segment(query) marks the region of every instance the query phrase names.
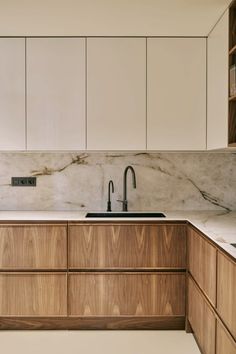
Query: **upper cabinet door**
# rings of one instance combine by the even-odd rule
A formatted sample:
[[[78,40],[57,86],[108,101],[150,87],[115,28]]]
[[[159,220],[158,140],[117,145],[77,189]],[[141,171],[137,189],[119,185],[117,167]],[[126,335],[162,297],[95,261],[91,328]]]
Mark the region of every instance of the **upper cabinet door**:
[[[144,150],[146,147],[146,40],[143,38],[89,38],[87,42],[87,131],[87,148],[90,150]]]
[[[206,39],[200,38],[149,38],[147,44],[147,135],[147,150],[206,150]]]
[[[29,150],[70,150],[85,149],[85,45],[85,39],[77,38],[32,38],[27,40],[27,148]]]
[[[229,40],[228,36],[229,20],[229,14],[227,10],[226,12],[210,34],[208,38],[208,105],[207,138],[207,149],[213,149],[224,148],[228,147],[228,65],[229,57],[228,53],[229,49]]]
[[[25,39],[21,38],[0,38],[0,128],[0,150],[25,150]]]

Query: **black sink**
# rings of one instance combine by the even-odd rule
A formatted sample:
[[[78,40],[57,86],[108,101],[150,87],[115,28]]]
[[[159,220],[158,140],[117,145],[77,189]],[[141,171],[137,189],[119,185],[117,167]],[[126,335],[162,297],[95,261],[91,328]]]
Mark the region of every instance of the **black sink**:
[[[86,218],[162,218],[166,216],[162,213],[156,212],[95,212],[93,213],[88,213],[86,214]]]

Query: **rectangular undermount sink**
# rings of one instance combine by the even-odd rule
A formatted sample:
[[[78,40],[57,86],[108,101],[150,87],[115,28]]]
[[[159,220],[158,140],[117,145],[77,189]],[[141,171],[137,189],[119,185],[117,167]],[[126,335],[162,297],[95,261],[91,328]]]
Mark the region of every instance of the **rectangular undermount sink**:
[[[166,216],[162,213],[158,212],[94,212],[92,213],[88,213],[86,214],[86,218],[162,218]]]

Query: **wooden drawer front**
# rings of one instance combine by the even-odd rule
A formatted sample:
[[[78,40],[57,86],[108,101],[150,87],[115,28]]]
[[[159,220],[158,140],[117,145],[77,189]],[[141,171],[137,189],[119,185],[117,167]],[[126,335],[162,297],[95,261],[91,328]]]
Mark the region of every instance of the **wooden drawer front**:
[[[65,316],[67,313],[67,275],[58,273],[56,274],[34,274],[20,273],[18,274],[12,273],[10,274],[0,274],[0,316]]]
[[[188,233],[188,248],[189,266],[189,270],[195,280],[211,302],[215,307],[216,301],[216,249],[202,237],[196,232],[193,229],[189,228]]]
[[[217,337],[216,350],[216,354],[236,354],[236,343],[230,336],[226,331],[224,327],[217,321]]]
[[[73,316],[118,316],[122,315],[139,316],[185,316],[185,274],[162,274],[112,273],[88,273],[86,274],[73,274],[69,276],[69,314]]]
[[[72,269],[91,269],[98,268],[102,269],[121,268],[156,268],[160,267],[169,268],[186,268],[186,230],[185,225],[176,225],[170,226],[155,225],[151,226],[143,225],[94,225],[86,226],[82,226],[70,226],[69,231],[69,267]]]
[[[42,226],[44,225],[26,226],[0,226],[0,269],[65,269],[67,266],[67,231],[66,226]]]
[[[218,273],[217,296],[217,309],[219,314],[236,340],[236,302],[235,304],[236,298],[236,264],[230,260],[225,256],[218,251]]]
[[[201,349],[203,354],[215,354],[215,328],[216,322],[214,314],[207,303],[197,287],[189,276],[188,287],[188,319],[190,323],[198,343]]]

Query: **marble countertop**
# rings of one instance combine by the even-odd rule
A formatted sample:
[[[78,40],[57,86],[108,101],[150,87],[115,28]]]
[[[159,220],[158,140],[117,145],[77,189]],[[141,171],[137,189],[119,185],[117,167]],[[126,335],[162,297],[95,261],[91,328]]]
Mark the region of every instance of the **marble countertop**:
[[[173,221],[184,220],[188,221],[200,231],[212,240],[229,254],[236,259],[236,248],[231,245],[231,243],[236,243],[236,211],[232,212],[217,210],[219,211],[163,211],[167,218],[113,218],[91,218],[87,219],[85,218],[86,212],[78,211],[0,211],[0,221],[86,221],[108,221],[106,220],[115,221],[113,220],[120,221]]]

